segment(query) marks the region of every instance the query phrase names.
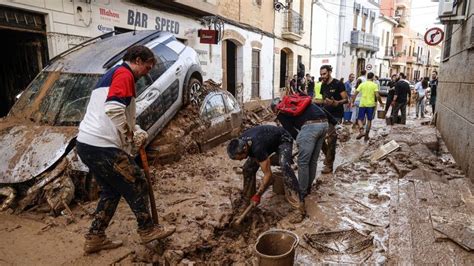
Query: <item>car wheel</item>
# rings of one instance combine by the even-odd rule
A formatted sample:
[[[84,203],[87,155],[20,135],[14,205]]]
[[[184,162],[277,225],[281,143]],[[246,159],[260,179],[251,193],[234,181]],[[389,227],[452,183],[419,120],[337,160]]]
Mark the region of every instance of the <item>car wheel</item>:
[[[191,105],[199,106],[201,99],[200,99],[202,92],[202,86],[201,82],[197,79],[195,78],[191,78],[188,83],[184,94],[184,98],[183,101],[184,105],[193,104]]]

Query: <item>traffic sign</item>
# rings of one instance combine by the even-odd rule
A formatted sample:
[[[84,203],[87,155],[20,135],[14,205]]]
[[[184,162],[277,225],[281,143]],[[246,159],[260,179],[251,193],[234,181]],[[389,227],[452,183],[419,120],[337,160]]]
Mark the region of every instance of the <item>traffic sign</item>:
[[[372,70],[372,65],[371,64],[367,64],[366,67],[367,72],[368,71]]]
[[[437,45],[443,41],[444,37],[444,32],[441,28],[437,27],[433,27],[426,32],[424,36],[424,40],[427,45],[429,45],[433,46]]]

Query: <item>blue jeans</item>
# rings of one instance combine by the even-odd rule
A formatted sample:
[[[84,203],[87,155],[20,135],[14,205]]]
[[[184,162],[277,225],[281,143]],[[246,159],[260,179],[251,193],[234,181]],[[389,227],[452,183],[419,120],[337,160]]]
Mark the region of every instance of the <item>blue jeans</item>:
[[[318,123],[305,125],[302,127],[297,137],[296,142],[298,146],[298,175],[300,190],[304,197],[309,193],[312,184],[316,177],[317,164],[319,155],[328,129],[328,122]]]

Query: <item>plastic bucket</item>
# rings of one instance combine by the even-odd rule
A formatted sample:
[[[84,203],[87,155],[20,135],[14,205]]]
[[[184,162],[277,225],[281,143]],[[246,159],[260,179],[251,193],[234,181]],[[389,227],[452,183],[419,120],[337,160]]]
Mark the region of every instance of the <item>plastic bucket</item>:
[[[278,195],[285,195],[285,189],[284,185],[283,174],[280,172],[274,172],[273,174],[272,172],[273,182],[272,188],[274,193]]]
[[[345,111],[344,114],[344,120],[346,121],[350,121],[352,117],[352,111]]]
[[[258,265],[263,266],[290,266],[294,264],[296,246],[297,248],[299,241],[299,237],[295,234],[289,231],[280,229],[274,229],[265,232],[261,234],[258,238],[254,248],[258,258]]]
[[[377,113],[377,117],[380,119],[385,119],[386,115],[386,114],[385,110],[378,110]]]

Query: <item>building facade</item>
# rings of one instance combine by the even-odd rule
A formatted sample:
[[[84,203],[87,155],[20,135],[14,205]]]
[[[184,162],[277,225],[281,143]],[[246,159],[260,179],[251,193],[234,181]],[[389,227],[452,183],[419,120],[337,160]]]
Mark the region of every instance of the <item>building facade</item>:
[[[392,61],[394,57],[394,49],[393,45],[394,33],[394,29],[398,24],[392,17],[386,16],[382,13],[381,13],[376,23],[377,25],[377,35],[380,39],[379,50],[376,54],[375,66],[375,70],[373,72],[381,78],[389,77],[393,74],[391,69],[392,65]]]
[[[240,103],[250,102],[257,99],[270,100],[274,95],[275,74],[279,77],[281,72],[287,76],[296,72],[296,63],[299,55],[305,64],[309,66],[309,23],[297,20],[293,12],[275,12],[273,0],[252,0],[246,1],[220,0],[199,0],[195,1],[181,0],[171,1],[133,0],[121,1],[99,0],[18,0],[12,1],[0,0],[0,11],[4,16],[0,15],[1,33],[10,36],[11,45],[4,50],[14,49],[18,55],[28,53],[23,63],[16,63],[18,57],[13,57],[8,59],[16,73],[28,73],[21,78],[17,77],[6,68],[3,72],[5,82],[4,86],[12,89],[2,90],[2,99],[9,99],[2,106],[7,107],[1,110],[0,117],[6,114],[14,101],[14,95],[24,89],[49,59],[91,38],[114,31],[118,33],[136,30],[161,30],[173,33],[177,39],[195,49],[199,55],[204,74],[204,79],[213,79],[234,95]],[[198,29],[218,29],[222,40],[216,45],[201,44],[198,35]],[[299,13],[304,12],[311,6],[309,1],[292,1],[291,8]],[[288,55],[286,68],[280,71],[280,56],[283,49]],[[28,71],[20,68],[27,63],[33,65]],[[25,21],[10,19],[16,17],[28,17]],[[25,39],[29,41],[28,45],[19,50]],[[21,84],[14,84],[14,80],[22,80]],[[30,26],[34,21],[36,28]],[[279,26],[274,32],[276,22]]]
[[[459,20],[455,23],[448,24],[444,27],[445,31],[445,39],[443,43],[442,54],[442,60],[440,65],[439,78],[439,82],[436,105],[437,113],[436,125],[441,134],[449,150],[457,162],[466,173],[468,177],[474,180],[474,108],[472,103],[474,99],[474,7],[474,3],[471,1],[470,5],[466,5],[470,1],[463,1],[461,7],[466,10],[464,14],[459,13],[462,9],[458,9],[458,16],[462,14],[464,18]]]

